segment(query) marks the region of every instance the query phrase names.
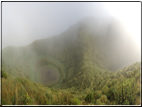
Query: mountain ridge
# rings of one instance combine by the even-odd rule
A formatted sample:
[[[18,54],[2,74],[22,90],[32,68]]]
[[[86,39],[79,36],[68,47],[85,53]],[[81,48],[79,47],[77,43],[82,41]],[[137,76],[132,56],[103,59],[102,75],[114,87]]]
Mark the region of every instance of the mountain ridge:
[[[134,62],[133,59],[138,59],[138,56],[139,57],[135,51],[135,47],[128,46],[134,42],[130,39],[131,40],[124,40],[123,37],[126,33],[122,34],[123,29],[120,29],[121,25],[117,25],[118,21],[113,21],[109,23],[107,28],[103,28],[108,32],[105,36],[100,36],[100,34],[96,33],[96,29],[94,32],[95,27],[96,25],[97,27],[100,22],[99,22],[95,25],[96,21],[92,23],[90,22],[94,19],[88,20],[91,18],[87,18],[82,20],[76,24],[72,26],[66,31],[58,35],[51,37],[34,41],[33,43],[26,46],[18,47],[10,47],[3,49],[2,56],[3,54],[2,61],[2,65],[8,65],[9,63],[9,69],[13,70],[13,67],[15,67],[15,71],[9,72],[13,75],[18,74],[19,76],[21,75],[25,75],[25,77],[34,81],[32,74],[34,74],[34,65],[40,58],[41,57],[44,63],[44,60],[48,66],[48,64],[55,66],[53,68],[57,68],[61,74],[62,80],[63,81],[59,81],[64,84],[66,80],[66,84],[71,84],[71,80],[74,83],[76,80],[76,78],[81,78],[80,80],[88,81],[91,81],[87,83],[85,84],[91,84],[88,86],[92,86],[91,82],[94,74],[95,74],[95,71],[116,71],[123,68],[124,67],[130,65],[130,63]],[[70,79],[72,78],[69,83],[68,82],[70,77]],[[79,82],[76,86],[80,86]],[[96,28],[101,30],[101,27]],[[16,71],[17,70],[21,71],[20,73]],[[73,88],[74,85],[69,86]],[[15,62],[12,62],[14,58]],[[83,75],[80,77],[80,73],[81,74]],[[127,44],[124,43],[127,41]],[[90,28],[94,28],[94,29],[90,29]],[[28,62],[25,60],[29,60]],[[17,67],[17,63],[19,63],[18,65]],[[89,79],[86,77],[90,77]],[[126,54],[129,53],[129,55]],[[6,60],[9,59],[9,61]],[[83,88],[83,83],[82,86]]]
[[[135,105],[133,104],[140,105],[140,83],[141,85],[140,76],[141,75],[140,68],[141,61],[140,60],[140,53],[135,47],[135,43],[133,39],[126,33],[117,20],[110,20],[104,23],[95,19],[86,18],[73,25],[66,31],[52,37],[47,38],[34,41],[34,42],[26,46],[16,47],[11,46],[3,49],[2,52],[2,104],[19,104],[30,105],[34,104],[45,105],[87,105],[85,104],[94,105]],[[128,35],[125,37],[123,36]]]

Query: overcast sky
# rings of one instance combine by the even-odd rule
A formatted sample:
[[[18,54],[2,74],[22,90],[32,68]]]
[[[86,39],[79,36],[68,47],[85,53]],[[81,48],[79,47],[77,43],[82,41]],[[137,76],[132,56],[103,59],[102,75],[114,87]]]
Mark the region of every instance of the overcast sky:
[[[141,42],[141,33],[140,35],[141,29],[140,30],[141,20],[141,9],[140,5],[141,6],[140,2],[129,2],[125,3],[125,2],[120,3],[119,1],[118,3],[112,2],[114,3],[106,2],[2,2],[2,49],[8,46],[22,46],[27,45],[31,43],[35,40],[45,38],[62,33],[63,32],[69,28],[69,27],[77,22],[81,19],[88,16],[96,16],[103,17],[112,16],[117,17],[122,20],[128,29],[134,36],[139,46]]]

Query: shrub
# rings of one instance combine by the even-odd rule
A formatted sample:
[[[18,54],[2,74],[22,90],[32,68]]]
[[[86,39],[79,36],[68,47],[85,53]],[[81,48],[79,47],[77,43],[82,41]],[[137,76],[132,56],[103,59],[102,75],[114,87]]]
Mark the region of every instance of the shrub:
[[[108,90],[107,98],[111,101],[115,99],[114,98],[115,96],[114,97],[115,93],[115,89],[116,88],[112,87]]]
[[[139,88],[136,94],[136,95],[140,97],[140,90]]]
[[[111,85],[111,82],[109,81],[108,80],[107,85],[110,89]]]
[[[140,73],[137,73],[135,76],[136,81],[137,80],[140,79]]]
[[[125,100],[122,105],[129,105],[130,104],[128,100]]]
[[[104,105],[106,104],[102,103],[100,99],[97,99],[96,104],[97,105]]]
[[[71,100],[71,105],[80,105],[81,103],[81,101],[76,97],[72,99]]]
[[[6,80],[7,76],[6,71],[5,73],[2,69],[2,76],[1,74],[2,78],[5,78]]]
[[[134,90],[136,90],[134,85],[134,81],[132,81],[128,80],[130,81],[126,81],[121,85],[120,85],[117,87],[116,88],[115,92],[116,90],[115,95],[115,100],[117,104],[125,104],[128,105],[126,104],[134,105],[136,100],[136,96],[134,95],[136,95],[136,91]]]
[[[109,88],[105,85],[102,90],[102,94],[103,94],[107,95],[109,90]]]
[[[88,93],[86,97],[85,98],[86,103],[87,102],[91,102],[93,98],[93,97],[92,93]]]
[[[99,99],[101,96],[102,92],[100,91],[96,91],[94,97],[96,98],[94,99]]]
[[[107,96],[106,95],[102,95],[100,99],[102,101],[100,102],[107,103]]]
[[[108,104],[112,105],[116,105],[116,102],[114,101],[112,101]]]
[[[32,104],[32,102],[31,98],[28,94],[27,92],[27,94],[23,96],[23,104],[26,105]]]
[[[67,93],[64,93],[60,94],[57,98],[57,100],[53,100],[53,103],[51,104],[58,105],[71,105],[73,102],[73,104],[77,104],[79,102],[77,98],[72,100],[72,96],[73,97],[71,94]]]

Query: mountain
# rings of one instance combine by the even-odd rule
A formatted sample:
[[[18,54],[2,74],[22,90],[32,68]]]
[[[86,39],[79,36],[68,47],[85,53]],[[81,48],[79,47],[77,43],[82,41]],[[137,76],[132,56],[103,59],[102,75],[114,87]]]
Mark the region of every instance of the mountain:
[[[120,75],[127,80],[127,76],[124,76],[118,71],[136,62],[140,62],[140,51],[136,47],[135,42],[132,38],[132,36],[127,33],[124,29],[121,23],[115,19],[109,19],[102,22],[102,21],[92,17],[88,17],[90,18],[85,18],[73,25],[66,31],[58,35],[53,36],[49,38],[42,39],[34,41],[32,44],[26,46],[16,47],[10,46],[2,50],[2,71],[7,73],[9,78],[22,78],[28,81],[40,84],[47,87],[56,89],[61,90],[66,90],[70,92],[74,92],[83,94],[87,94],[89,92],[97,91],[99,94],[101,89],[102,90],[106,88],[106,84],[115,82],[120,77],[117,75]],[[106,95],[110,100],[112,100],[110,96]],[[122,104],[121,102],[117,102],[118,104]],[[137,72],[141,72],[138,70],[137,68]],[[118,84],[122,84],[119,81]],[[31,82],[26,84],[32,84]],[[110,88],[108,84],[107,88]],[[99,104],[99,99],[97,104]]]
[[[98,71],[106,70],[111,71],[116,71],[125,67],[137,61],[140,61],[140,53],[136,50],[134,42],[129,35],[127,36],[120,23],[115,20],[109,21],[106,23],[99,22],[94,18],[85,18],[73,26],[72,26],[66,31],[61,34],[52,37],[34,41],[33,43],[27,46],[19,47],[14,47],[10,46],[2,50],[2,63],[3,69],[7,69],[6,71],[15,76],[19,76],[27,78],[33,81],[42,82],[45,86],[51,83],[44,83],[45,79],[43,80],[36,80],[42,78],[41,76],[47,75],[44,78],[49,74],[53,75],[51,72],[46,73],[45,69],[50,69],[54,71],[54,75],[57,75],[52,77],[53,83],[62,84],[64,80],[68,84],[72,83],[72,82],[76,81],[76,78],[82,78],[86,81],[92,81],[92,79],[88,80],[88,78],[83,76],[83,75],[91,77]],[[92,84],[85,83],[90,86]],[[70,78],[72,80],[69,82]],[[128,38],[125,37],[130,37]],[[78,85],[81,83],[77,84]]]

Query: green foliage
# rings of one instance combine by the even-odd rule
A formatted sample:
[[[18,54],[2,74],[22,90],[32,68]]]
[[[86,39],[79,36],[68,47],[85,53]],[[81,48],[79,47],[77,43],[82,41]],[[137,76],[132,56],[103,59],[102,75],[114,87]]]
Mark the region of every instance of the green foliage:
[[[137,94],[135,92],[134,79],[127,79],[122,81],[124,82],[120,84],[122,85],[118,84],[120,86],[117,86],[115,90],[116,90],[115,93],[115,100],[117,104],[127,104],[134,105],[136,100],[135,95]]]
[[[106,105],[107,101],[107,96],[106,95],[102,95],[100,99],[102,103],[105,103]]]
[[[48,101],[50,105],[51,103],[52,97],[52,93],[50,96],[50,89],[46,87],[44,87],[39,84],[32,83],[31,81],[25,79],[19,78],[11,78],[10,76],[10,78],[3,80],[2,83],[4,84],[2,88],[3,92],[2,93],[2,106],[3,104],[6,105],[21,105],[26,104],[31,105],[40,104],[38,105],[45,104],[46,104],[47,100]]]
[[[122,105],[129,105],[130,104],[128,100],[125,100]]]
[[[71,105],[81,105],[81,101],[76,97],[71,100]]]
[[[93,97],[92,93],[88,93],[86,97],[85,98],[86,103],[87,102],[91,102],[93,98]]]
[[[1,77],[7,79],[7,73],[2,70],[2,74]]]
[[[102,90],[102,94],[103,94],[107,95],[109,90],[109,88],[105,85]]]
[[[27,92],[27,94],[23,96],[23,103],[24,105],[28,105],[32,104],[32,102],[31,98],[28,94]]]
[[[2,84],[3,84],[2,91],[3,89],[2,98],[2,104],[17,104],[50,105],[68,105],[91,104],[95,104],[99,105],[112,104],[112,105],[119,104],[124,105],[135,104],[136,100],[135,96],[139,96],[140,95],[139,91],[134,92],[140,88],[140,85],[134,86],[133,87],[133,83],[137,83],[138,80],[140,80],[139,62],[122,70],[115,72],[111,72],[108,70],[116,70],[121,67],[125,66],[125,64],[121,66],[121,62],[115,53],[113,56],[111,49],[108,49],[109,46],[104,46],[101,41],[100,36],[96,37],[93,34],[89,33],[85,30],[82,31],[80,31],[78,35],[73,35],[68,38],[67,35],[57,38],[56,37],[45,40],[38,40],[32,43],[29,47],[17,48],[12,47],[7,49],[3,50],[3,56],[2,61],[3,67],[7,74],[11,74],[15,77],[21,77],[16,79],[12,78],[3,79]],[[36,70],[45,65],[47,65],[54,68],[60,73],[60,77],[57,83],[47,87],[38,84],[36,84],[40,81],[36,80],[38,77]],[[77,39],[74,43],[72,36],[73,36]],[[5,73],[4,75],[2,71],[2,77],[6,78]],[[121,81],[121,78],[124,82],[128,82],[126,84]],[[34,82],[29,81],[31,80]],[[129,80],[132,79],[132,81]]]
[[[101,91],[96,91],[94,97],[96,98],[94,99],[99,99],[101,97],[102,93]]]
[[[107,97],[110,101],[114,100],[115,96],[114,97],[115,93],[115,89],[116,88],[112,87],[111,88],[110,87],[107,95]]]
[[[102,103],[100,99],[97,99],[95,105],[105,105],[103,102]]]
[[[111,86],[111,82],[109,80],[107,83],[108,88],[112,87]]]
[[[136,95],[140,97],[140,88],[139,88],[136,94]]]
[[[76,90],[76,88],[75,87],[66,89],[58,89],[45,87],[40,84],[34,83],[26,79],[22,78],[14,78],[10,76],[9,78],[3,80],[2,83],[3,84],[2,91],[3,89],[2,98],[2,104],[11,104],[16,105],[14,104],[35,105],[61,105],[80,105],[85,104],[106,105],[110,105],[108,104],[115,105],[132,105],[136,103],[136,97],[134,96],[138,96],[140,93],[139,89],[140,87],[138,79],[134,79],[138,76],[134,76],[139,74],[135,73],[135,75],[130,78],[117,79],[117,83],[115,79],[107,81],[106,75],[107,77],[108,73],[109,72],[105,72],[105,77],[103,71],[101,71],[100,76],[101,74],[104,80],[106,79],[106,84],[104,83],[102,84],[105,84],[101,90],[93,90],[92,87],[87,88],[83,91]],[[109,89],[107,85],[109,81],[111,85],[110,85]],[[96,71],[96,76],[98,76],[100,78],[98,73]],[[137,104],[139,104],[139,102],[137,99]],[[132,83],[138,83],[136,84],[132,85],[134,84]],[[87,95],[85,94],[88,93]],[[122,91],[123,89],[123,93]]]

